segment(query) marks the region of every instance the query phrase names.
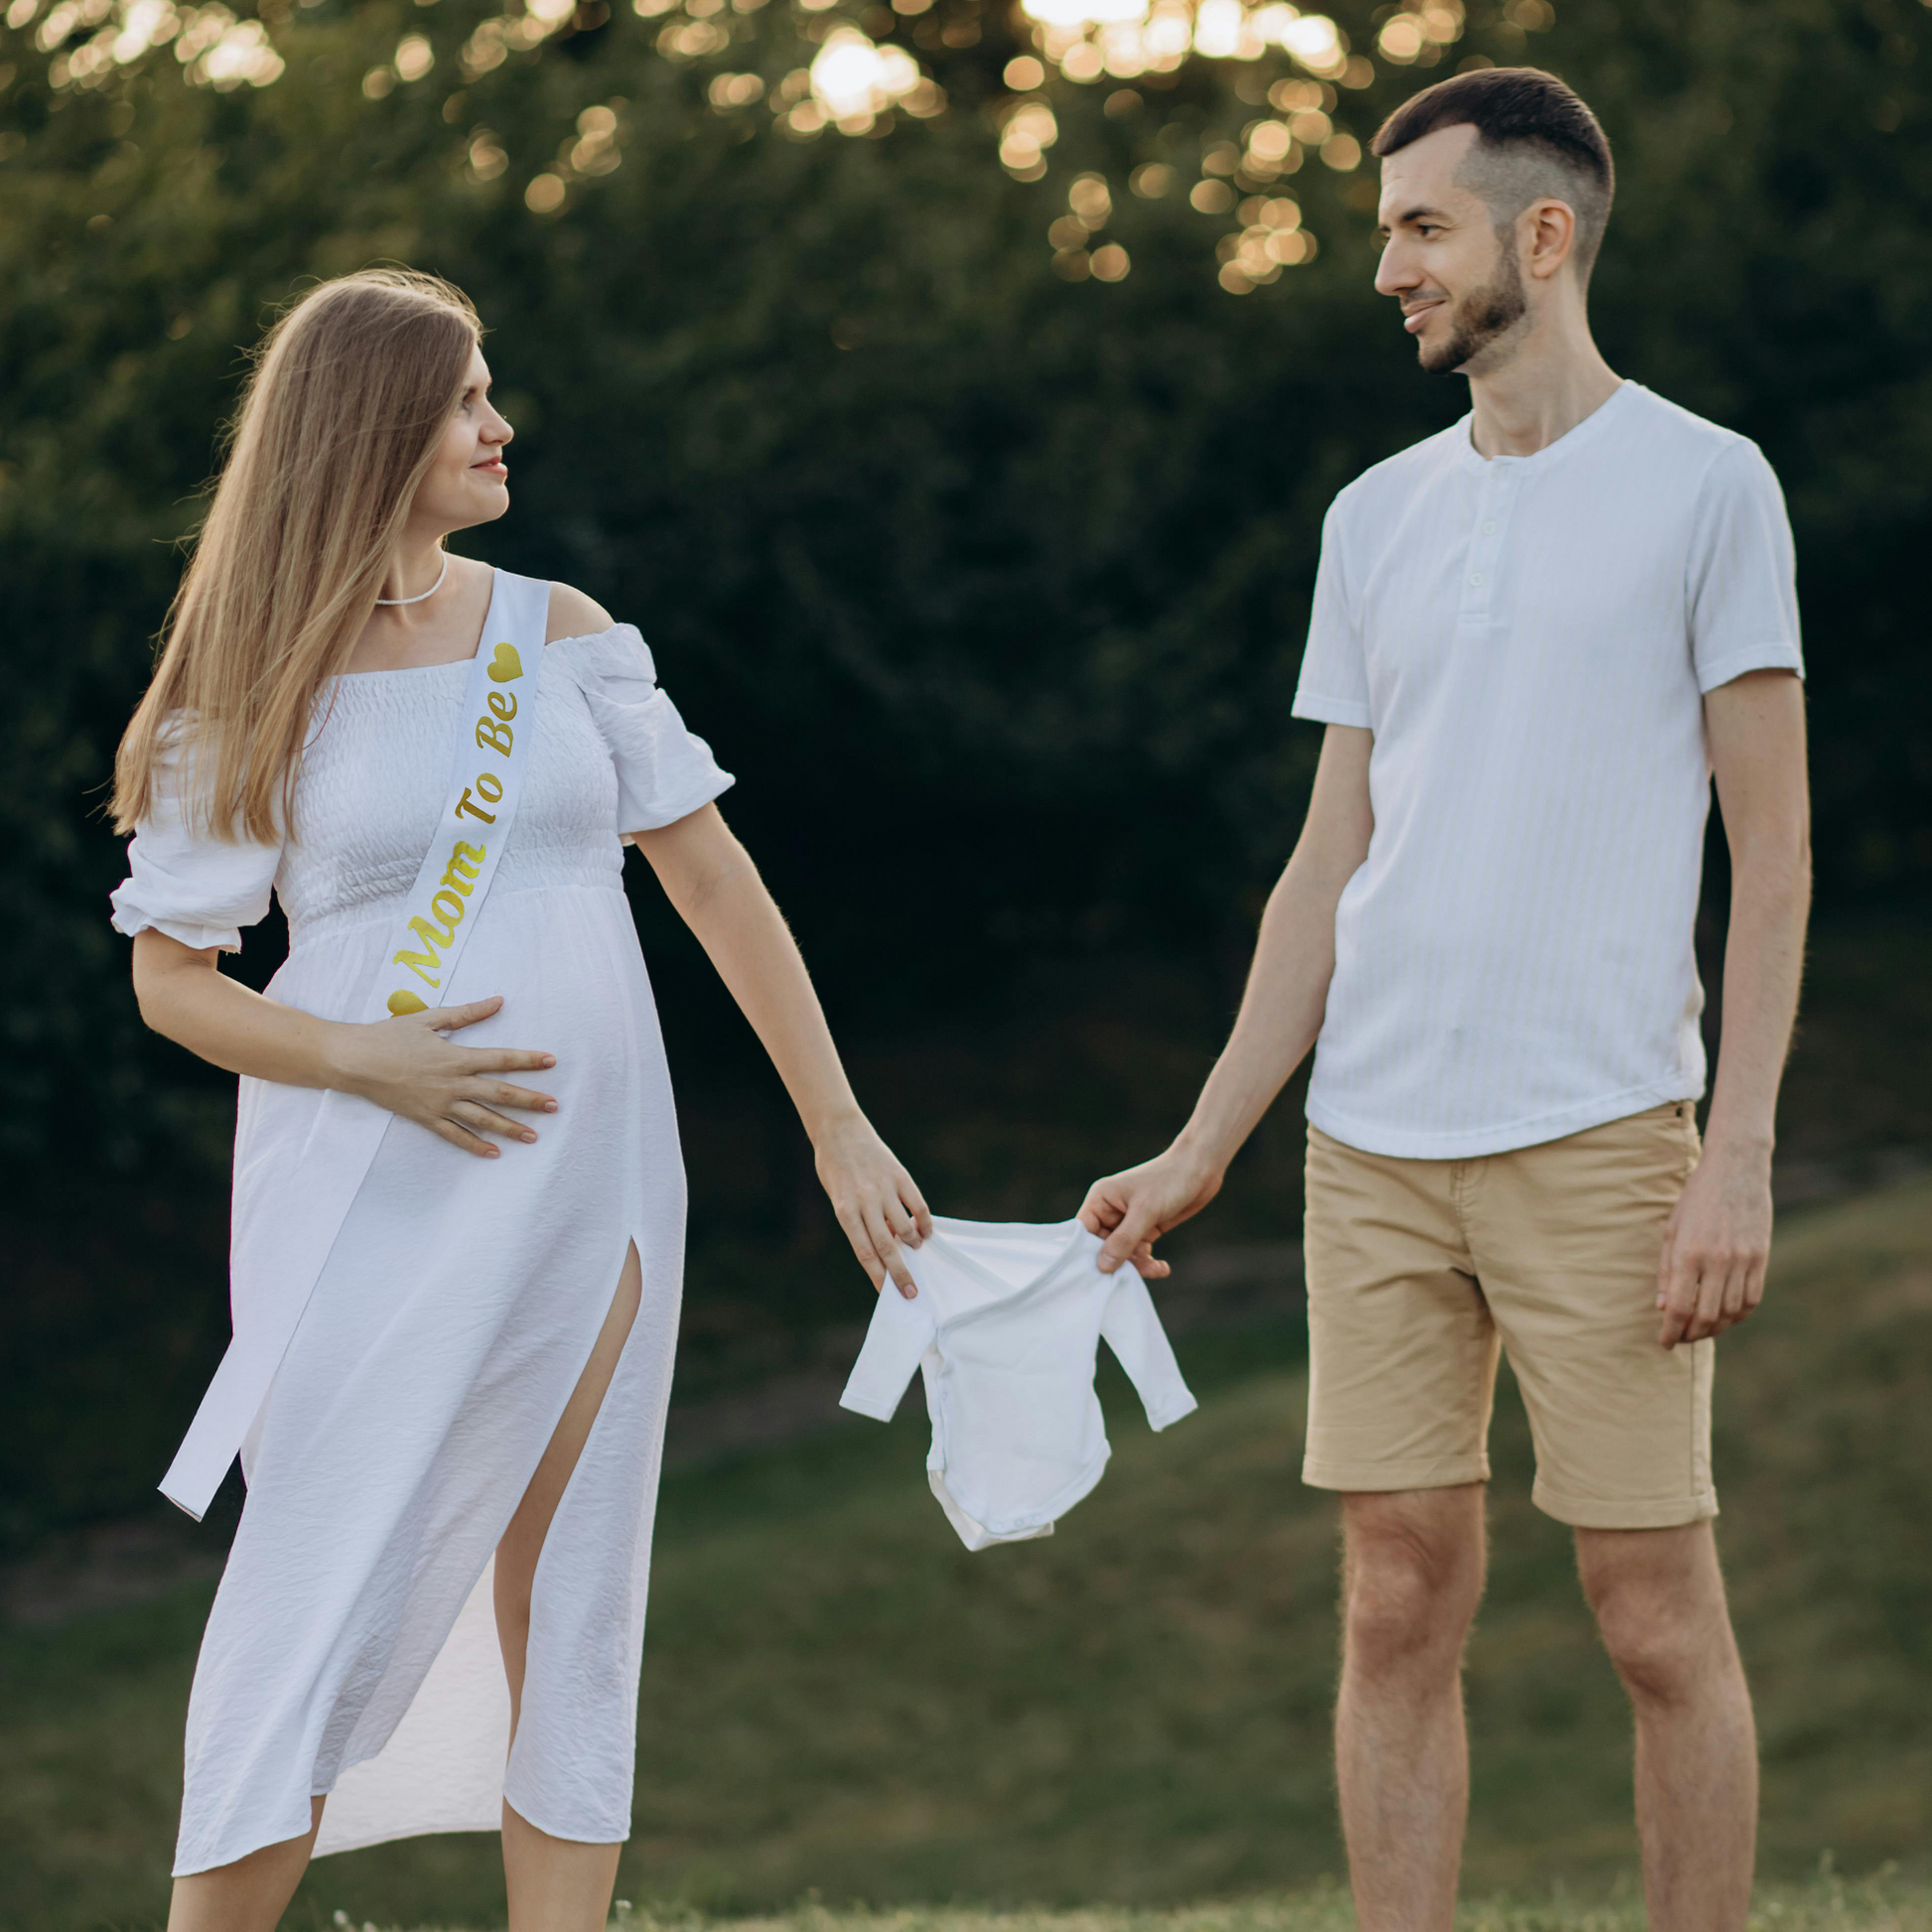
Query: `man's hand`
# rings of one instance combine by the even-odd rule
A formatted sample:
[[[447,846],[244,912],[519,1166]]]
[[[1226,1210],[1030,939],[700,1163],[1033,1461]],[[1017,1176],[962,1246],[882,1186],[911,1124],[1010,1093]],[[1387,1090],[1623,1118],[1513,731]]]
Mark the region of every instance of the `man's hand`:
[[[1769,1150],[1735,1150],[1711,1142],[1691,1175],[1666,1226],[1658,1275],[1659,1341],[1666,1348],[1716,1335],[1747,1317],[1759,1304],[1763,1292],[1772,1223]]]
[[[1169,1265],[1152,1254],[1153,1241],[1204,1208],[1221,1188],[1224,1171],[1177,1144],[1151,1161],[1093,1183],[1077,1216],[1087,1231],[1106,1237],[1097,1262],[1101,1272],[1110,1274],[1129,1261],[1146,1279],[1162,1279],[1170,1273]]]

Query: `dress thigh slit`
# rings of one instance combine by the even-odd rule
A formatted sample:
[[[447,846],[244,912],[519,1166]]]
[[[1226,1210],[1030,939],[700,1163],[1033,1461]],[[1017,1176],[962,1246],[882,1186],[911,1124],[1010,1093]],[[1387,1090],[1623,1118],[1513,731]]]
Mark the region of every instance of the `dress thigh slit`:
[[[653,1523],[680,1301],[678,1276],[654,1279],[648,1241],[633,1236],[599,1340],[623,1316],[623,1290],[631,1253],[637,1256],[637,1303],[594,1413],[540,1534],[532,1535],[522,1679],[504,1783],[504,1801],[527,1822],[552,1837],[587,1843],[621,1842],[629,1833],[639,1671]]]
[[[635,1239],[629,1241],[606,1316],[571,1395],[553,1430],[533,1476],[495,1550],[492,1583],[494,1609],[511,1709],[512,1743],[525,1675],[532,1587],[548,1534],[609,1392],[641,1304],[641,1261]]]

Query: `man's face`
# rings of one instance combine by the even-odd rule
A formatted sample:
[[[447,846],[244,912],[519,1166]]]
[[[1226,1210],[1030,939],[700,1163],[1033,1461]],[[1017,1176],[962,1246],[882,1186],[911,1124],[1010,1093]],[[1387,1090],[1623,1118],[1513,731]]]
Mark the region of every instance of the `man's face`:
[[[1407,331],[1417,339],[1420,365],[1430,373],[1485,373],[1509,360],[1521,336],[1528,303],[1512,228],[1499,236],[1488,205],[1458,178],[1478,135],[1472,126],[1441,128],[1384,159],[1378,221],[1385,244],[1374,286],[1401,302]]]

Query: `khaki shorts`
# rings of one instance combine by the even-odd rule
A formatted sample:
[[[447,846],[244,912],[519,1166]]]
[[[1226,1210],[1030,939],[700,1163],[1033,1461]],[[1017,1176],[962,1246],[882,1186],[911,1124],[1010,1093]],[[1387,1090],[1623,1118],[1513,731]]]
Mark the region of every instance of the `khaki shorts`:
[[[1699,1154],[1692,1103],[1681,1101],[1538,1146],[1465,1160],[1401,1159],[1361,1153],[1310,1127],[1305,1230],[1312,1370],[1304,1481],[1338,1491],[1400,1491],[1487,1481],[1486,1442],[1499,1350],[1505,1347],[1528,1409],[1538,1464],[1532,1500],[1547,1514],[1580,1528],[1634,1529],[1688,1524],[1717,1514],[1710,1450],[1713,1340],[1661,1348],[1655,1300],[1663,1229]]]

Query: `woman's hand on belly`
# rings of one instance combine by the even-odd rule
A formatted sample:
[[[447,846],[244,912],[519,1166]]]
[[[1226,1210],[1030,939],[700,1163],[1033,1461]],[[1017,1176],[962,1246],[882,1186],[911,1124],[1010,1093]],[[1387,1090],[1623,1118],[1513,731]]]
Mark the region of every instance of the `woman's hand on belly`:
[[[343,1025],[334,1030],[332,1074],[326,1084],[355,1094],[396,1115],[422,1125],[454,1145],[483,1158],[496,1158],[501,1150],[483,1136],[488,1133],[527,1144],[538,1139],[533,1127],[507,1117],[503,1110],[554,1113],[558,1104],[552,1096],[507,1082],[502,1074],[554,1067],[556,1056],[542,1051],[502,1047],[461,1047],[442,1035],[495,1016],[503,1004],[499,996],[460,1006],[436,1009],[366,1025]]]
[[[158,930],[145,929],[134,937],[134,990],[147,1025],[219,1068],[273,1084],[343,1090],[419,1123],[467,1152],[491,1159],[500,1152],[483,1133],[533,1142],[533,1131],[498,1110],[555,1111],[552,1097],[504,1082],[500,1074],[555,1066],[555,1055],[526,1049],[458,1047],[440,1036],[496,1015],[503,1003],[499,997],[366,1025],[338,1022],[256,993],[219,972],[217,948],[190,948]]]

